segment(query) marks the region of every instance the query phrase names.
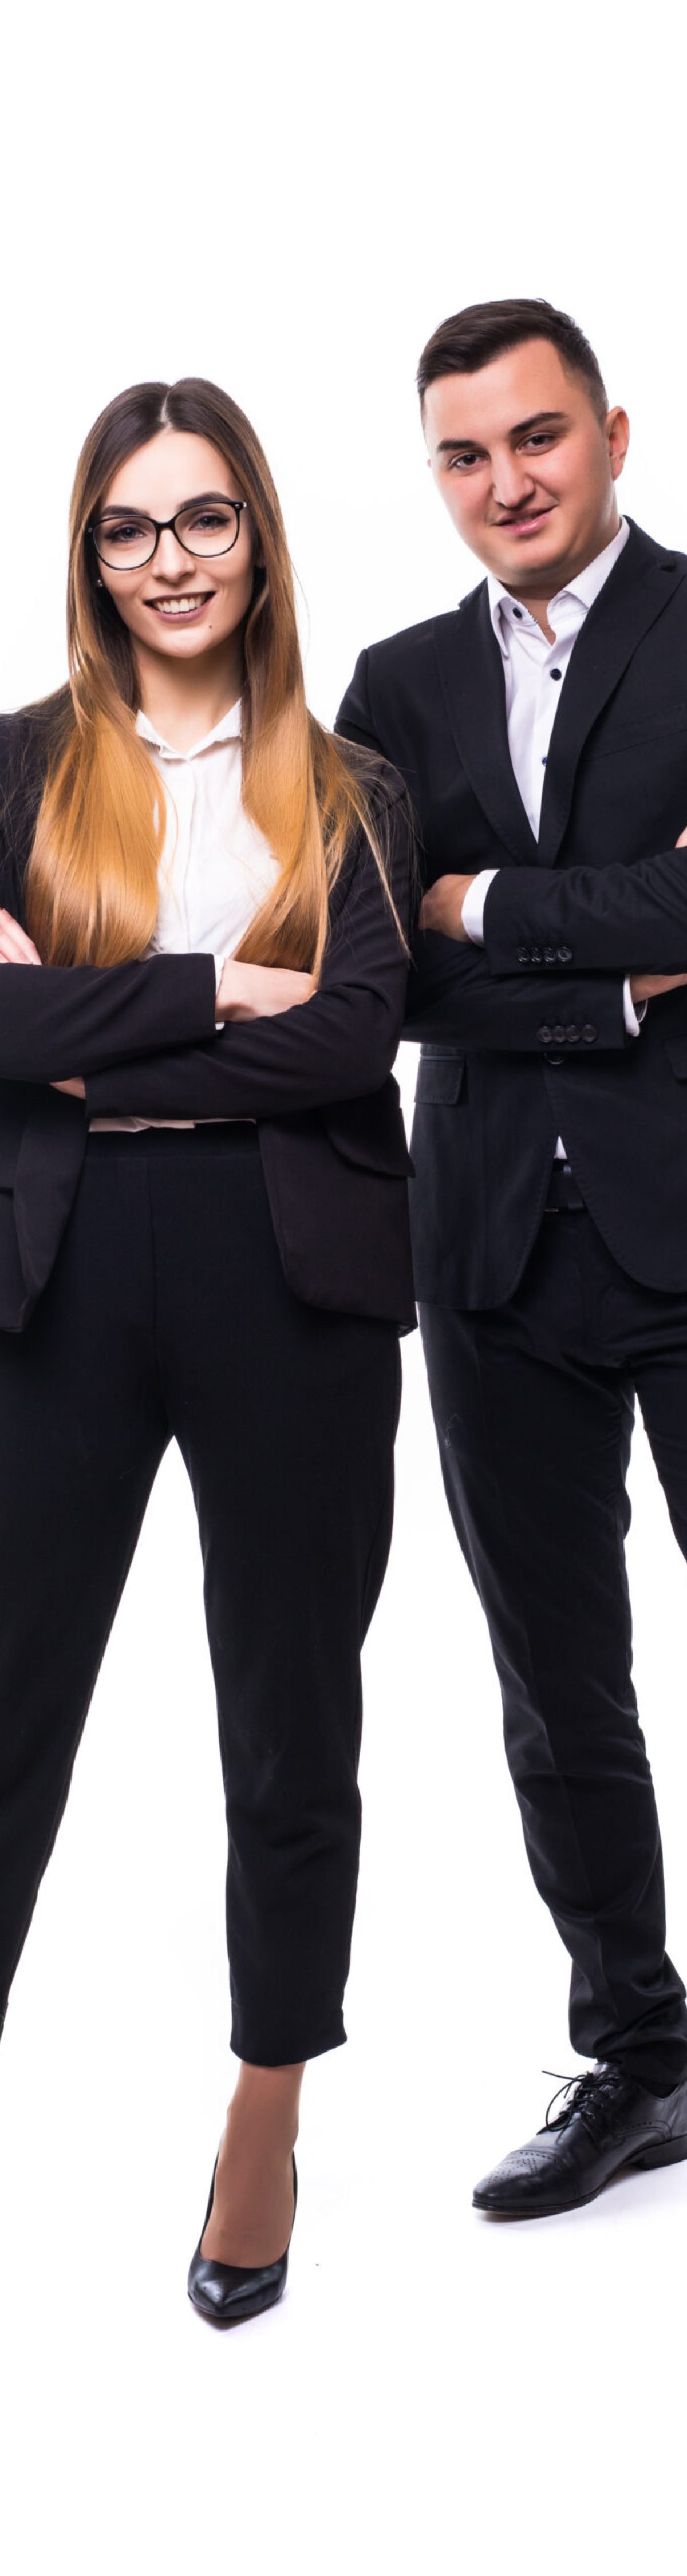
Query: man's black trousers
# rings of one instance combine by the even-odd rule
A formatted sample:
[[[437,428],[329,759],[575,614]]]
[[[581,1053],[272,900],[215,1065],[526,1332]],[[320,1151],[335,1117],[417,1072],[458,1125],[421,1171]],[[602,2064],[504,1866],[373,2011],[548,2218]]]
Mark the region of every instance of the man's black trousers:
[[[687,2070],[685,1989],[665,1951],[664,1881],[656,1805],[631,1676],[631,1628],[624,1546],[630,1516],[625,1483],[636,1393],[678,1544],[687,1556],[687,1297],[646,1290],[617,1267],[585,1208],[548,1212],[518,1290],[507,1306],[470,1314],[425,1305],[420,1319],[445,1487],[456,1531],[486,1614],[502,1690],[506,1747],[533,1875],[573,1961],[570,2024],[573,2043],[582,2054],[621,2061],[649,2088],[665,2093]]]
[[[391,1532],[400,1353],[394,1328],[305,1307],[285,1285],[268,1210],[255,1128],[218,1123],[192,1131],[91,1135],[80,1189],[54,1272],[24,1336],[0,1335],[0,2019],[66,1798],[76,1747],[156,1472],[170,1438],[176,1438],[188,1469],[198,1515],[229,1830],[227,1922],[235,2052],[258,2064],[296,2062],[340,2043],[359,1858],[360,1647],[383,1580]],[[164,1759],[164,1710],[159,1710],[160,1756]]]

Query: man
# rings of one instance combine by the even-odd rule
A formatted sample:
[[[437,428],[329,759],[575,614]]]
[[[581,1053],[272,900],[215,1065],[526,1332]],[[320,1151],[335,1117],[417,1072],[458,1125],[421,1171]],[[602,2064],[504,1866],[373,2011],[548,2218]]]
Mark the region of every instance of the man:
[[[655,2165],[687,2156],[687,2017],[684,1986],[666,1953],[662,1858],[652,1782],[634,1699],[624,1541],[629,1515],[625,1486],[636,1394],[679,1544],[687,1555],[687,948],[687,855],[677,844],[687,811],[687,561],[621,518],[616,493],[629,438],[625,411],[609,408],[597,361],[577,325],[540,300],[473,306],[440,326],[424,350],[418,377],[430,466],[454,523],[488,575],[457,610],[364,651],[338,717],[339,731],[385,755],[404,773],[416,811],[425,884],[407,1033],[422,1040],[414,1134],[413,1226],[420,1318],[446,1492],[459,1541],[486,1612],[503,1695],[506,1745],[533,1874],[572,1958],[571,2033],[574,2045],[598,2064],[567,2091],[554,2122],[500,2165],[474,2192],[479,2209],[534,2217],[585,2203],[625,2164]]]

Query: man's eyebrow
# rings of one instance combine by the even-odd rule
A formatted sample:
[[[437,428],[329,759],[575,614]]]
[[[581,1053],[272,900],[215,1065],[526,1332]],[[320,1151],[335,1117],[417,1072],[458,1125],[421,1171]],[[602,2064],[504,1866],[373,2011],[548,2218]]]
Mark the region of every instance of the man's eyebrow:
[[[512,426],[507,435],[512,439],[517,439],[538,428],[563,423],[569,417],[562,410],[556,411],[542,411],[519,423]],[[446,438],[438,442],[437,452],[455,451],[459,449],[466,449],[477,452],[483,444],[480,440],[463,436],[450,438]]]

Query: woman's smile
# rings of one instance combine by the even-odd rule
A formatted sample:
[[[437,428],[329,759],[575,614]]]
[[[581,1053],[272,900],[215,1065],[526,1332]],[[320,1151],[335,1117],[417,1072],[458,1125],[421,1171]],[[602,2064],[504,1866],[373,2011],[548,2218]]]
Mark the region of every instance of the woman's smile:
[[[146,606],[169,621],[191,623],[201,616],[215,596],[214,589],[201,593],[197,592],[179,595],[173,595],[147,600]]]

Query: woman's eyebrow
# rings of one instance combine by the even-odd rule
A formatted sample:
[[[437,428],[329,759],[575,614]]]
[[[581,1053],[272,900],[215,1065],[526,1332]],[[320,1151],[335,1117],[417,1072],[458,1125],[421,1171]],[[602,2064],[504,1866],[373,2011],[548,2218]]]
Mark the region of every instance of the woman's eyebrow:
[[[202,503],[213,501],[227,503],[232,497],[224,492],[209,491],[193,495],[179,505],[177,511],[172,515],[177,516],[185,509],[198,506]],[[134,516],[151,517],[155,514],[137,505],[123,501],[117,504],[106,505],[99,515],[105,517],[112,515],[121,515],[126,512]]]

